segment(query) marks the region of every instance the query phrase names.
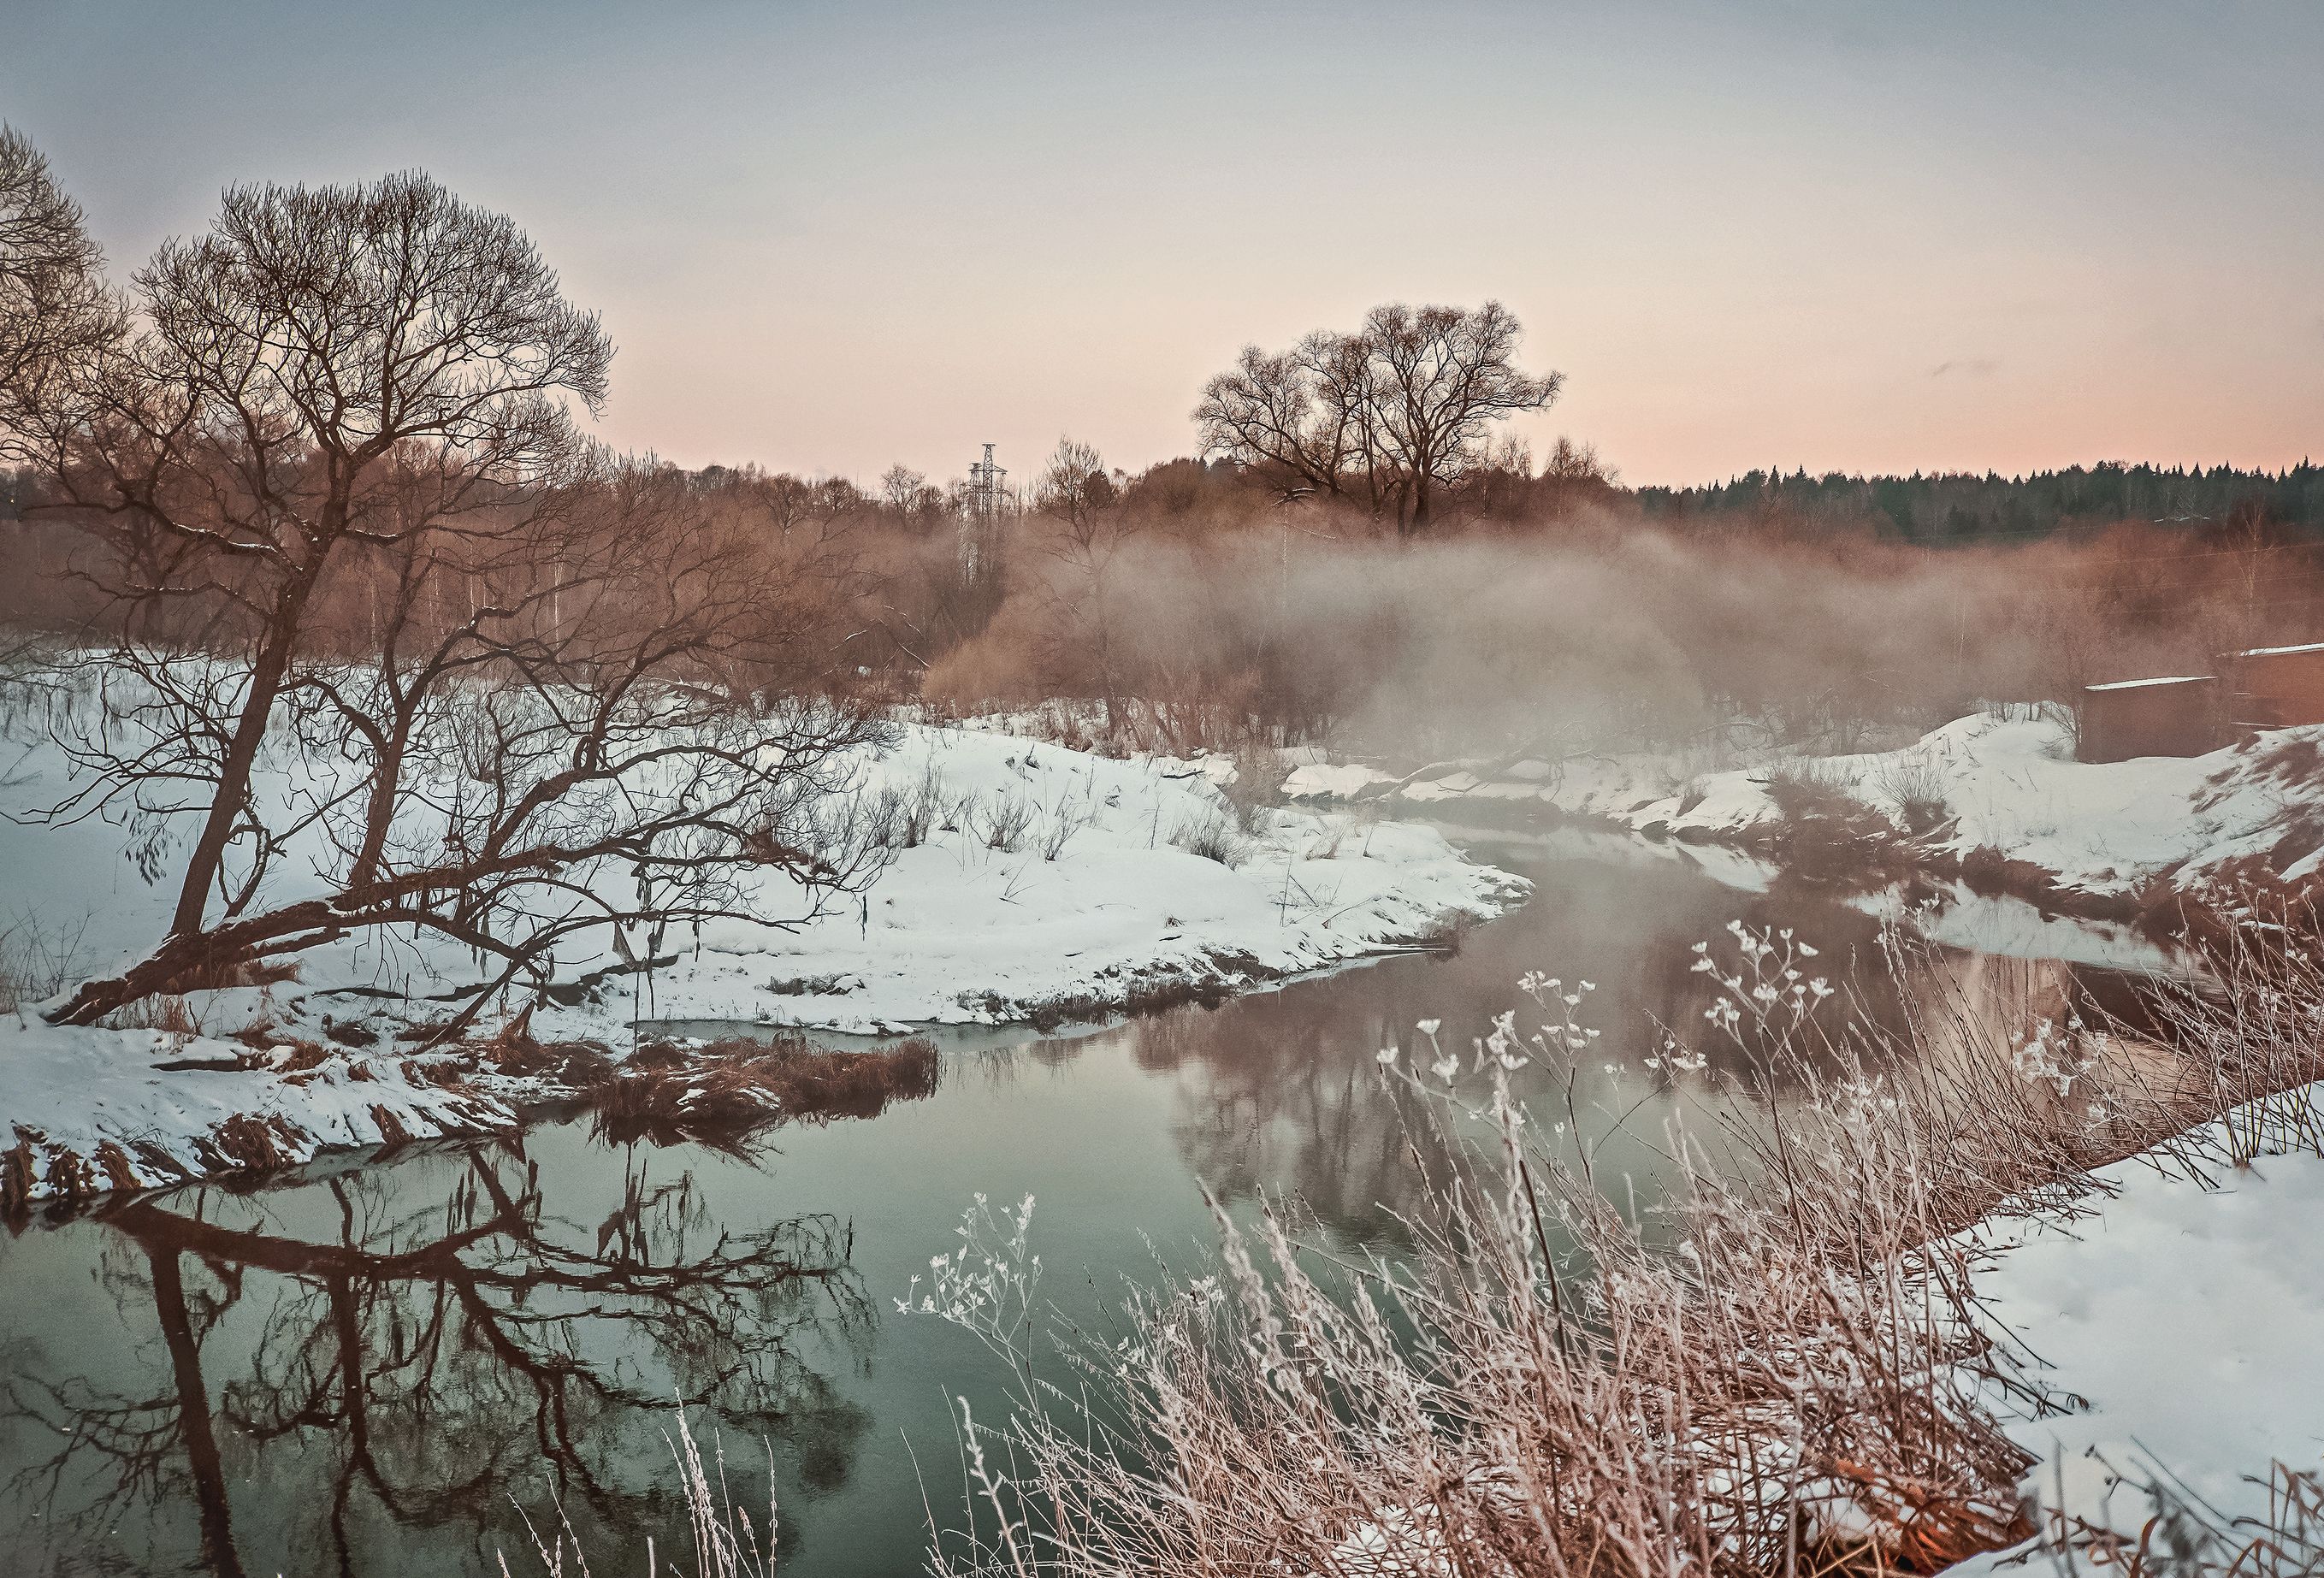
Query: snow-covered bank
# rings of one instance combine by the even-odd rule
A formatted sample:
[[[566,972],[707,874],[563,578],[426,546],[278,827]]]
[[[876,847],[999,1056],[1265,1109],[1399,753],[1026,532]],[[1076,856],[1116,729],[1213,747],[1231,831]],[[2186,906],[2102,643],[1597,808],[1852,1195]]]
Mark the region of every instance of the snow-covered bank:
[[[1225,991],[1433,938],[1454,924],[1493,917],[1524,898],[1524,881],[1466,860],[1434,829],[1296,808],[1238,811],[1201,763],[1112,760],[1003,735],[914,725],[854,762],[857,806],[884,828],[893,862],[862,898],[778,927],[730,919],[624,940],[652,972],[632,974],[606,932],[558,955],[551,1000],[536,1005],[530,1026],[540,1038],[626,1044],[632,1010],[650,1019],[723,1020],[879,1034],[927,1023],[1042,1022]],[[324,1148],[478,1129],[506,1121],[522,1086],[493,1077],[440,1089],[397,1033],[442,1018],[478,975],[473,956],[439,942],[360,936],[300,955],[297,981],[191,994],[177,1030],[47,1028],[31,1005],[0,1022],[0,1133],[19,1144],[17,1201],[246,1165],[249,1156],[298,1161]],[[48,934],[78,938],[77,974],[112,972],[152,945],[166,928],[174,872],[129,829],[93,817],[60,830],[0,820],[1,926],[34,917]],[[36,750],[0,785],[0,809],[22,814],[65,793],[61,765]],[[787,914],[779,871],[750,868],[765,916]]]
[[[305,1162],[326,1151],[484,1131],[515,1121],[507,1104],[467,1086],[441,1087],[428,1079],[427,1065],[310,1043],[259,1049],[239,1042],[163,1030],[56,1028],[11,1016],[0,1019],[0,1118],[9,1142],[0,1152],[0,1201],[12,1207],[120,1188],[157,1186],[223,1171],[263,1171]]]
[[[902,850],[864,900],[786,934],[727,923],[707,927],[650,982],[655,1017],[742,1020],[871,1033],[922,1023],[997,1023],[1125,1007],[1175,990],[1257,982],[1425,940],[1457,918],[1488,919],[1524,897],[1524,881],[1466,860],[1434,828],[1292,808],[1255,811],[1248,832],[1201,766],[1162,759],[1117,761],[1002,735],[916,727],[865,770],[867,789],[932,805],[924,837]],[[618,1001],[549,1011],[545,1025],[574,1032],[629,1012],[626,987]],[[996,840],[995,825],[1020,812],[1028,820],[1012,840]]]
[[[1853,818],[1850,834],[1925,870],[1959,871],[2033,887],[2092,909],[2123,910],[2153,894],[2188,891],[2230,874],[2301,885],[2324,872],[2324,727],[2274,730],[2205,756],[2090,763],[2075,761],[2070,722],[2052,707],[2016,706],[1960,718],[1896,751],[1769,761],[1692,774],[1672,757],[1643,755],[1442,766],[1400,780],[1361,767],[1304,767],[1292,772],[1285,792],[1314,804],[1360,799],[1444,815],[1492,813],[1578,820],[1659,838],[1779,852],[1804,813]]]
[[[2156,1511],[2153,1486],[2180,1505],[2208,1505],[2209,1522],[2267,1516],[2270,1465],[2312,1471],[2324,1460],[2324,1156],[2298,1150],[2204,1167],[2200,1177],[2136,1157],[2100,1170],[2089,1213],[2073,1219],[1996,1220],[1977,1235],[1999,1246],[1994,1260],[1977,1273],[1976,1288],[1990,1319],[2031,1357],[2026,1372],[2070,1407],[2038,1417],[2016,1395],[1994,1395],[2010,1435],[2038,1460],[2022,1484],[2054,1529],[2056,1513],[2135,1538]],[[2324,1086],[2281,1099],[2285,1103],[2324,1103]],[[1994,1569],[2006,1555],[1968,1563],[1955,1572]]]

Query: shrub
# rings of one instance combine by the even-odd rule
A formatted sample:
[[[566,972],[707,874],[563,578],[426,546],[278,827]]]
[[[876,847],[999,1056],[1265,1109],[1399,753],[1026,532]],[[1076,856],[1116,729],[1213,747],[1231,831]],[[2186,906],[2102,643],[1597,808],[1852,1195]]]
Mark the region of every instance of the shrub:
[[[732,1149],[778,1123],[875,1117],[892,1101],[924,1099],[936,1090],[941,1062],[934,1043],[918,1037],[876,1051],[839,1051],[816,1046],[796,1032],[776,1031],[764,1039],[733,1038],[692,1048],[670,1042],[647,1042],[590,1093],[598,1132],[620,1143],[643,1137],[663,1146],[690,1140]]]
[[[1895,804],[1906,829],[1916,835],[1925,835],[1944,823],[1949,809],[1942,776],[1930,759],[1917,752],[1899,752],[1884,760],[1875,780],[1879,791]]]
[[[1222,807],[1196,815],[1179,825],[1170,835],[1170,843],[1186,852],[1232,868],[1240,864],[1249,853],[1249,844],[1239,827],[1238,819]]]

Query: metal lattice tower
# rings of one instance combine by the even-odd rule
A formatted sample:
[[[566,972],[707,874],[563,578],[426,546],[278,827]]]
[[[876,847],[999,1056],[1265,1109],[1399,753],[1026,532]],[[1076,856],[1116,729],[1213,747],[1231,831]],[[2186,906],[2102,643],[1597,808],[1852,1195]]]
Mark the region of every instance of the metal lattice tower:
[[[967,508],[962,519],[960,549],[963,574],[973,580],[981,570],[990,544],[996,540],[1006,501],[1003,479],[1007,474],[995,461],[995,443],[983,444],[983,460],[969,466],[970,487]]]

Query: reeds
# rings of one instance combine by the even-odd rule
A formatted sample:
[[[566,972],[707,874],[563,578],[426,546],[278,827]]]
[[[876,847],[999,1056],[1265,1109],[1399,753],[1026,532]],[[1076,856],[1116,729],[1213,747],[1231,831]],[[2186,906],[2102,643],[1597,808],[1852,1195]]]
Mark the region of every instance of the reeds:
[[[1914,975],[1904,1029],[1884,1030],[1815,974],[1814,951],[1787,935],[1737,931],[1733,949],[1703,955],[1722,992],[1708,1023],[1748,1070],[1733,1082],[1743,1106],[1722,1137],[1672,1135],[1680,1179],[1667,1205],[1633,1213],[1509,1095],[1507,1070],[1572,1057],[1578,1045],[1563,999],[1527,982],[1545,1020],[1529,1036],[1509,1017],[1477,1049],[1493,1141],[1431,1179],[1406,1257],[1346,1269],[1307,1251],[1280,1208],[1245,1232],[1222,1214],[1217,1270],[1134,1298],[1119,1343],[1069,1343],[1082,1392],[1027,1386],[1010,1423],[973,1442],[981,1459],[1004,1459],[934,1558],[945,1574],[1312,1574],[1340,1578],[1656,1578],[1931,1572],[2034,1534],[2017,1496],[2030,1458],[2005,1436],[1984,1399],[1997,1385],[2042,1403],[2034,1374],[1991,1342],[1970,1286],[1983,1241],[1966,1229],[1994,1213],[2083,1210],[2098,1165],[2144,1149],[2168,1167],[2318,1136],[2313,1104],[2282,1094],[2317,1078],[2324,978],[2312,960],[2257,937],[2226,970],[2223,991],[2165,990],[2158,1012],[2193,1054],[2177,1055],[2061,999],[2015,1022],[1984,1015],[1960,974]],[[1422,1081],[1390,1060],[1383,1076]]]
[[[618,1143],[642,1137],[660,1145],[690,1140],[731,1148],[779,1123],[875,1117],[892,1102],[926,1098],[938,1087],[940,1059],[934,1043],[918,1037],[872,1051],[841,1051],[815,1046],[796,1032],[773,1032],[765,1039],[733,1038],[693,1047],[669,1042],[647,1043],[590,1092],[597,1130]]]
[[[88,920],[74,927],[61,930],[44,925],[37,914],[28,911],[0,924],[0,1013],[22,1017],[26,1007],[55,995],[72,981],[78,965]]]

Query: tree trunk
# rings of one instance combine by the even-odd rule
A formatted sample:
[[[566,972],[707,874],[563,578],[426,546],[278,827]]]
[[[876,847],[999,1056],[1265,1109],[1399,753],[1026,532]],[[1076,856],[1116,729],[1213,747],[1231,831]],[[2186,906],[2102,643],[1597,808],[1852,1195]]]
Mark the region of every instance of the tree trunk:
[[[202,1563],[217,1578],[242,1578],[244,1571],[235,1545],[225,1469],[214,1429],[198,1348],[182,1283],[180,1252],[175,1249],[147,1245],[157,1317],[171,1367],[180,1421],[197,1504]]]
[[[220,772],[214,798],[190,856],[170,928],[171,936],[192,936],[201,931],[210,888],[216,881],[238,817],[247,803],[254,768],[300,638],[304,607],[322,563],[319,554],[284,587],[264,637]]]
[[[261,946],[305,933],[318,934],[318,941],[333,934],[333,913],[327,900],[312,900],[206,934],[198,930],[170,933],[154,953],[119,976],[84,983],[63,1006],[45,1017],[50,1023],[88,1025],[126,1004],[154,994],[221,983],[241,966],[259,959]]]

